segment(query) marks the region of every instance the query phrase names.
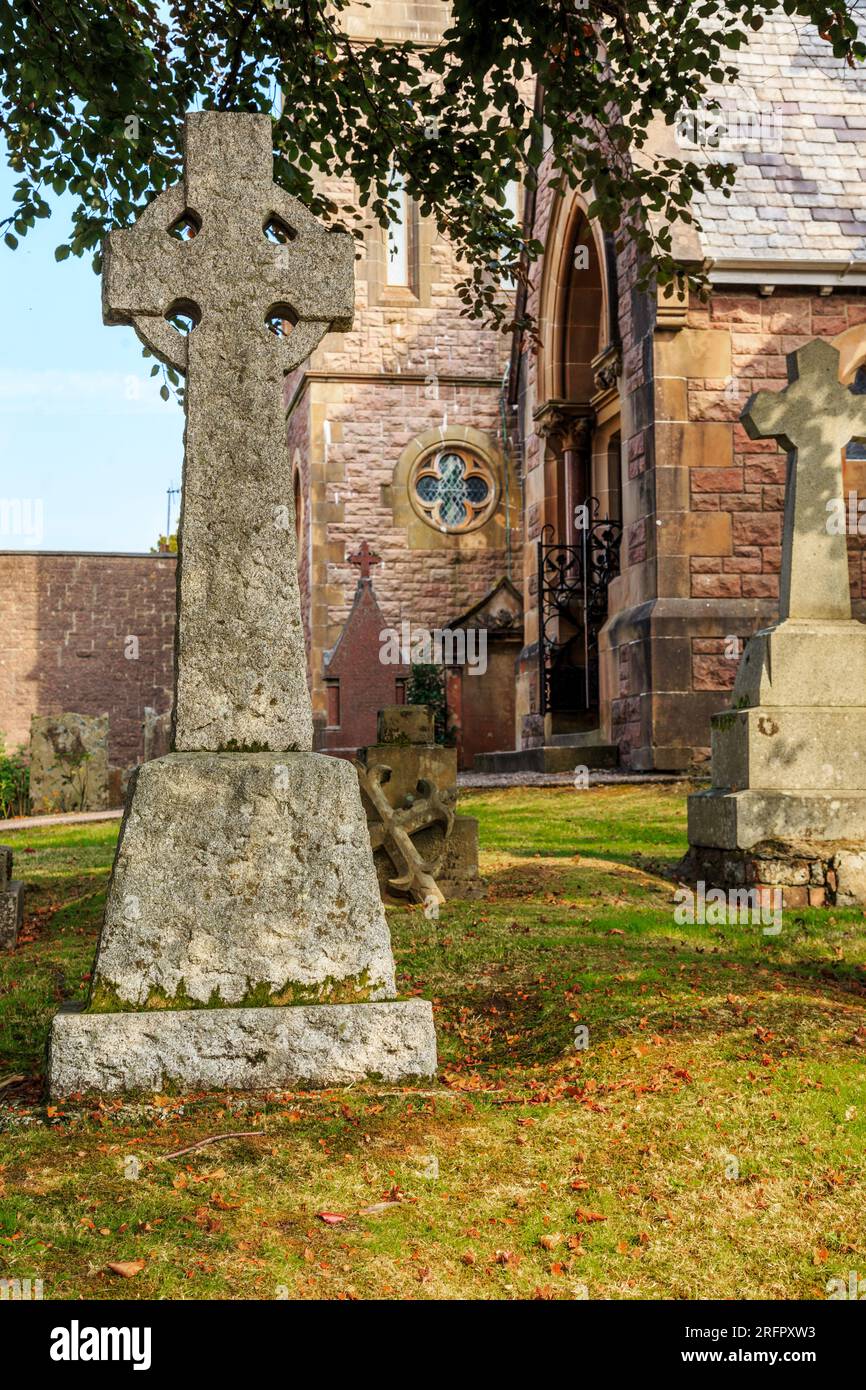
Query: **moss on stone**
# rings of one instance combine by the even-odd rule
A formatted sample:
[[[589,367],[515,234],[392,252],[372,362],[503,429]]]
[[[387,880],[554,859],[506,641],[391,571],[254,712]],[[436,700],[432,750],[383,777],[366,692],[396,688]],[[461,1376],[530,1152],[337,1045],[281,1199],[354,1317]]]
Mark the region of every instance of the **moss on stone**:
[[[219,747],[218,752],[234,752],[255,754],[256,753],[267,753],[273,751],[267,743],[252,743],[238,742],[234,738]]]
[[[265,981],[248,988],[243,997],[235,1001],[225,1001],[216,989],[206,1002],[189,996],[186,992],[184,980],[180,981],[176,993],[171,997],[158,988],[152,987],[143,1005],[122,999],[114,987],[103,980],[95,980],[85,1012],[91,1013],[140,1012],[166,1010],[233,1008],[372,1002],[374,996],[382,992],[383,982],[370,980],[369,970],[365,970],[356,975],[337,979],[330,976],[319,982],[307,983],[290,980],[274,991]]]

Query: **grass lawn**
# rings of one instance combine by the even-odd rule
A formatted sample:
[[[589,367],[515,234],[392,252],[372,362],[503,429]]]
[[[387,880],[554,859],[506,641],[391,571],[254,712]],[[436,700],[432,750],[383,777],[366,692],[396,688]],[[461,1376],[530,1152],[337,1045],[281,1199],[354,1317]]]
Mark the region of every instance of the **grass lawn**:
[[[28,883],[27,927],[17,952],[0,960],[0,1256],[0,1277],[43,1278],[45,1298],[85,1298],[824,1298],[827,1279],[866,1273],[866,1048],[866,923],[861,910],[789,910],[775,938],[757,926],[678,927],[668,872],[685,848],[685,786],[487,790],[462,796],[460,809],[479,818],[487,901],[448,904],[434,923],[417,908],[388,910],[402,992],[434,999],[441,1061],[438,1081],[405,1088],[358,1085],[342,1092],[147,1097],[144,1101],[46,1105],[41,1089],[50,1017],[63,999],[85,996],[117,830],[116,822],[9,833],[18,872]],[[257,1132],[170,1157],[202,1138],[233,1131]],[[575,1048],[576,1026],[588,1029],[588,1047]]]

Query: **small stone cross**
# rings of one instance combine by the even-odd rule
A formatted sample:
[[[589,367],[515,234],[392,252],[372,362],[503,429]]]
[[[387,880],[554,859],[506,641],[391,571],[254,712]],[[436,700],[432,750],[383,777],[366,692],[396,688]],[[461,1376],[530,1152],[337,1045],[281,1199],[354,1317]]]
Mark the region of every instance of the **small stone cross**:
[[[815,339],[788,356],[789,385],[780,392],[760,391],[747,402],[740,417],[751,439],[775,438],[789,453],[782,545],[780,616],[782,620],[851,620],[851,611],[846,536],[830,532],[828,502],[843,498],[843,451],[849,442],[866,442],[866,398],[855,395],[839,381],[839,351],[827,341]]]
[[[370,579],[370,569],[372,565],[381,563],[381,557],[370,550],[368,543],[365,538],[361,543],[357,553],[349,557],[349,563],[359,568],[359,577],[362,581]]]
[[[155,198],[132,227],[110,233],[104,255],[103,312],[107,324],[130,324],[155,355],[186,374],[186,426],[183,495],[179,539],[174,748],[179,751],[290,750],[312,747],[312,726],[297,576],[294,511],[285,429],[283,377],[303,362],[329,329],[348,330],[353,316],[353,241],[347,233],[328,233],[298,201],[273,183],[272,119],[266,115],[195,111],[184,120],[184,179]],[[195,325],[185,338],[171,324],[181,314]],[[283,325],[277,337],[269,324]]]

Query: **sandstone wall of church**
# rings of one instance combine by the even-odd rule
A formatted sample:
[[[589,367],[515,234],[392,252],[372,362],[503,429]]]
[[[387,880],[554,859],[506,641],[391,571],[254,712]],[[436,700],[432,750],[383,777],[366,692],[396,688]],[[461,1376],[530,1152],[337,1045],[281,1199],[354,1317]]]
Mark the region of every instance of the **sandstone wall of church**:
[[[786,381],[786,354],[815,336],[829,338],[866,322],[866,295],[856,290],[821,295],[815,289],[779,286],[767,297],[754,289],[717,290],[705,305],[694,297],[688,306],[637,289],[638,265],[634,247],[628,244],[616,258],[622,367],[618,381],[622,441],[623,527],[620,576],[609,588],[609,620],[600,642],[602,734],[619,747],[622,763],[635,768],[685,768],[709,754],[710,716],[726,704],[743,644],[755,629],[777,617],[786,462],[774,441],[749,440],[738,418],[751,393]],[[556,318],[571,271],[565,241],[568,219],[556,207],[556,196],[543,168],[534,231],[546,244],[545,261],[533,268],[529,308],[540,320],[542,353],[526,352],[522,394],[527,540],[536,541],[545,522],[557,519],[554,453],[533,419],[556,390],[556,374],[545,354],[558,339]],[[524,553],[525,643],[518,689],[518,713],[523,744],[539,743],[547,734],[539,716],[536,546],[528,545]],[[866,547],[862,535],[849,535],[852,599],[856,616],[866,616]],[[845,488],[866,499],[866,463],[848,461]]]
[[[690,556],[691,596],[718,598],[756,597],[778,600],[786,458],[772,440],[750,440],[737,416],[751,393],[787,380],[786,355],[814,337],[831,338],[851,327],[866,323],[866,298],[862,294],[822,296],[781,288],[768,298],[716,293],[708,306],[696,306],[689,310],[689,327],[702,333],[721,332],[730,344],[730,371],[724,378],[691,376],[687,379],[687,421],[715,429],[716,448],[713,453],[689,451],[691,511],[718,514],[723,518],[716,537],[718,549]],[[848,537],[852,598],[856,603],[865,595],[866,553],[860,538]],[[864,463],[848,461],[846,485],[866,497]]]
[[[348,560],[365,538],[381,560],[371,571],[377,598],[388,622],[442,627],[480,601],[509,570],[519,581],[521,510],[518,480],[511,470],[506,480],[501,441],[502,387],[510,346],[507,336],[462,316],[456,285],[465,272],[429,220],[418,219],[413,228],[416,270],[412,288],[384,284],[385,231],[370,227],[356,263],[356,317],[351,332],[328,335],[307,365],[287,383],[287,431],[290,458],[299,460],[305,502],[300,571],[315,715],[324,714],[324,656],[337,642],[354,598],[358,571]],[[417,438],[438,430],[443,440],[460,439],[465,430],[480,432],[493,456],[500,478],[501,498],[496,522],[465,534],[443,534],[411,515],[401,459]],[[348,203],[352,188],[332,182],[326,187],[334,202]]]

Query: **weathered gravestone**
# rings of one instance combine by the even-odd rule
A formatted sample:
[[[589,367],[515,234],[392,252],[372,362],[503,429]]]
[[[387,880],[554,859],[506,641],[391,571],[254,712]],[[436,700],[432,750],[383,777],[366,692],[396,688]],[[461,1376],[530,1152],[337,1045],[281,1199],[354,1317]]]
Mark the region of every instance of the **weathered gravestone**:
[[[32,815],[105,809],[110,803],[110,775],[108,753],[109,715],[91,716],[76,713],[66,713],[54,716],[33,716],[31,720],[29,795]]]
[[[355,772],[349,763],[310,752],[312,728],[296,569],[294,520],[283,427],[282,377],[303,361],[329,328],[348,329],[353,313],[353,248],[349,235],[328,233],[272,180],[272,126],[267,116],[196,112],[185,119],[185,181],[157,197],[132,228],[109,235],[104,269],[104,316],[108,323],[131,323],[153,351],[185,372],[187,422],[179,557],[174,752],[141,765],[131,781],[87,1008],[54,1018],[49,1080],[52,1094],[182,1087],[264,1088],[343,1083],[374,1073],[391,1080],[435,1071],[435,1038],[429,1002],[395,1000],[394,964]],[[181,312],[197,324],[185,341],[168,321]],[[266,325],[274,314],[294,327],[277,338]],[[284,244],[273,244],[265,233],[276,221]],[[170,235],[180,225],[196,233],[184,242]]]
[[[478,819],[457,814],[457,749],[435,743],[433,714],[427,706],[387,706],[379,712],[377,724],[378,743],[360,750],[356,762],[382,895],[408,896],[428,907],[451,898],[479,898],[486,887],[478,872]]]
[[[0,845],[0,949],[14,950],[23,920],[23,882],[12,880],[13,852],[9,846]]]
[[[846,537],[828,526],[828,503],[843,498],[843,451],[849,441],[866,442],[866,398],[853,394],[840,380],[840,354],[834,345],[815,339],[788,358],[789,386],[780,392],[761,391],[748,402],[741,417],[751,438],[774,438],[790,452],[784,521],[779,622],[751,637],[737,673],[731,710],[712,719],[712,789],[689,797],[688,819],[690,851],[681,869],[688,877],[716,885],[781,887],[786,906],[866,899],[866,743],[866,626],[851,619]]]

